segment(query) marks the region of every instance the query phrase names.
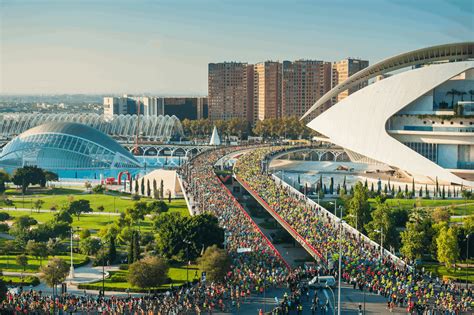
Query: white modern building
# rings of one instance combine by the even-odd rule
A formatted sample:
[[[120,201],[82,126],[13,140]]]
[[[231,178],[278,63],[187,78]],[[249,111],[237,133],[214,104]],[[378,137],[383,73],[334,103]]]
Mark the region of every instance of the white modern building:
[[[329,141],[344,148],[353,162],[361,161],[386,164],[416,179],[474,187],[474,42],[468,42],[436,46],[409,52],[386,59],[356,73],[321,97],[303,117],[343,91],[368,80],[372,83],[337,103],[310,122],[308,126],[326,136]]]

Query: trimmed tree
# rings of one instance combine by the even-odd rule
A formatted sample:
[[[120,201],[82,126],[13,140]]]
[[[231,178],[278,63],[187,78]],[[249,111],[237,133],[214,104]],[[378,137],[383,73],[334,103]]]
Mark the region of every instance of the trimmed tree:
[[[222,281],[230,267],[231,261],[228,255],[225,250],[219,248],[215,245],[207,248],[202,256],[198,259],[198,263],[201,270],[206,272],[206,278],[210,281]]]
[[[165,283],[168,278],[168,272],[169,268],[166,262],[163,258],[155,257],[148,257],[133,263],[129,266],[128,281],[130,284],[141,288],[150,288],[157,287]]]

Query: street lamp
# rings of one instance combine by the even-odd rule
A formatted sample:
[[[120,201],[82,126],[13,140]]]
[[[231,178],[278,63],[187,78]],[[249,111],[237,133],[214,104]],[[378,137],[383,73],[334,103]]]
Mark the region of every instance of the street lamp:
[[[105,297],[105,246],[103,246],[109,242],[110,241],[102,241],[103,250],[102,267],[102,297]]]
[[[191,245],[191,242],[186,239],[184,239],[183,242],[187,245],[186,248],[186,281],[186,286],[188,289],[189,285],[188,275],[189,267],[189,245]]]
[[[345,222],[345,221],[341,219],[339,223],[340,230],[339,233],[339,257],[338,276],[338,315],[342,314],[341,313],[341,275],[342,255],[342,227]]]
[[[466,289],[469,289],[468,275],[469,265],[469,242],[470,234],[467,234],[466,237],[467,241],[466,246]]]
[[[337,214],[336,210],[339,209],[340,211],[340,217],[342,220],[342,206],[337,207],[337,199],[333,199],[335,200],[328,202],[332,205],[334,205],[334,214],[337,218]]]
[[[74,278],[74,272],[73,255],[73,240],[74,228],[71,228],[70,233],[71,233],[70,240],[70,268],[69,277],[71,283]]]
[[[334,306],[333,307],[333,314],[335,315],[336,313],[336,304],[334,292],[331,287],[326,284],[326,288],[329,289],[332,294]]]
[[[380,230],[377,229],[373,231],[380,234],[380,258],[382,262],[383,256],[383,227],[382,225]]]

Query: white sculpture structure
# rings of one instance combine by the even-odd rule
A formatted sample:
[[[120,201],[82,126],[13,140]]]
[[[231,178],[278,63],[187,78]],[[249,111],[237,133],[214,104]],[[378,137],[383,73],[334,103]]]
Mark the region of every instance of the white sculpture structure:
[[[217,146],[221,145],[221,141],[219,136],[218,133],[216,126],[214,126],[211,138],[209,144],[210,145]]]

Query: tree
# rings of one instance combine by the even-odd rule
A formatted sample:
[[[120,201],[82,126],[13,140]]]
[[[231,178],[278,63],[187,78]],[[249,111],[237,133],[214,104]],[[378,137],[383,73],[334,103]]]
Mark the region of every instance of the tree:
[[[401,253],[410,259],[421,258],[422,254],[432,249],[433,237],[435,236],[435,232],[432,226],[433,224],[431,217],[427,216],[425,210],[418,208],[416,208],[411,211],[409,221],[406,225],[405,231],[401,232],[401,240],[402,246],[400,250]]]
[[[459,257],[459,251],[457,239],[457,235],[455,229],[451,227],[444,226],[442,227],[436,240],[437,248],[437,258],[439,262],[445,264],[446,268],[450,268],[455,262]]]
[[[226,274],[230,267],[231,261],[228,255],[225,250],[219,248],[215,245],[214,245],[207,248],[202,256],[198,259],[198,263],[201,270],[206,272],[206,277],[209,281],[218,282],[223,280]]]
[[[459,95],[459,91],[455,89],[451,89],[451,90],[446,92],[446,95],[451,95],[452,97],[451,106],[454,107],[454,97],[458,95]]]
[[[148,257],[133,263],[129,266],[128,281],[130,284],[141,288],[150,288],[157,287],[165,283],[168,278],[168,272],[169,268],[166,262],[163,258],[155,257]]]
[[[3,279],[3,274],[1,270],[0,273],[0,300],[5,300],[8,289],[6,285],[4,280]]]
[[[162,178],[160,181],[160,199],[163,200],[164,198],[164,183]]]
[[[62,210],[54,214],[54,220],[56,220],[56,222],[65,222],[71,224],[73,221],[73,219],[70,213],[66,210]]]
[[[79,221],[81,213],[85,213],[92,212],[92,208],[90,206],[90,202],[89,200],[79,199],[81,200],[72,201],[69,205],[67,211],[72,215],[76,215],[78,220]]]
[[[449,222],[450,218],[450,213],[449,209],[445,208],[438,207],[433,210],[432,215],[433,221],[436,223],[445,222]]]
[[[158,214],[162,213],[167,212],[169,208],[167,204],[164,202],[160,200],[161,201],[153,201],[147,204],[148,209],[148,213],[153,213]]]
[[[4,256],[5,255],[7,267],[8,270],[9,268],[9,255],[11,255],[16,248],[17,246],[16,242],[13,240],[5,240],[2,244],[1,248],[1,252]]]
[[[131,223],[133,224],[137,224],[140,231],[140,225],[141,221],[145,219],[145,216],[149,213],[149,209],[146,202],[135,202],[133,208],[127,208],[125,212],[127,216],[131,219]]]
[[[356,226],[356,217],[357,219],[357,229],[360,225],[362,227],[362,231],[364,231],[364,226],[371,220],[370,213],[370,205],[368,201],[369,194],[367,188],[364,187],[362,183],[358,182],[354,188],[353,197],[349,199],[348,204],[348,221],[352,226]]]
[[[366,231],[367,231],[367,235],[372,239],[377,241],[377,242],[381,243],[381,233],[375,230],[383,231],[383,243],[386,248],[391,246],[396,247],[398,243],[397,239],[398,235],[396,229],[395,223],[395,219],[391,212],[391,208],[385,202],[377,201],[376,208],[371,214],[372,220],[364,226]]]
[[[34,203],[34,207],[37,211],[39,213],[44,203],[45,202],[41,199],[37,199]]]
[[[0,193],[3,193],[6,189],[6,182],[10,181],[10,177],[9,174],[2,170],[0,170]]]
[[[11,179],[14,184],[21,187],[23,193],[26,193],[27,188],[31,185],[35,185],[39,184],[42,187],[44,187],[46,182],[44,171],[36,166],[25,166],[15,170]]]
[[[49,261],[47,265],[41,267],[40,272],[40,278],[45,281],[48,286],[55,288],[57,284],[62,283],[66,278],[68,274],[69,270],[69,266],[65,261],[58,258],[54,258]]]
[[[151,186],[150,181],[151,180],[147,179],[147,188],[146,193],[149,198],[151,195]]]
[[[191,217],[191,218],[181,216],[179,213],[166,213],[155,218],[154,223],[154,227],[157,234],[156,242],[158,252],[166,258],[171,258],[182,261],[186,258],[186,249],[191,260],[198,258],[203,246],[208,247],[217,244],[222,244],[224,240],[224,230],[217,225],[217,218],[212,215],[207,213]],[[191,244],[185,244],[182,240],[187,239]]]
[[[84,184],[85,187],[87,191],[90,191],[92,187],[92,183],[90,181],[86,181]]]
[[[115,242],[115,238],[112,236],[110,236],[109,239],[109,245],[108,256],[108,260],[112,263],[116,260],[117,254]]]
[[[23,270],[23,272],[25,271],[26,267],[28,264],[28,257],[24,254],[20,254],[22,255],[17,256],[15,260],[17,265],[21,266]]]
[[[57,174],[51,171],[44,171],[44,176],[46,181],[49,182],[54,181],[58,181],[59,178]]]
[[[80,233],[80,239],[85,239],[90,237],[91,235],[90,230],[85,228],[86,229],[82,229]]]
[[[141,253],[140,240],[140,234],[138,231],[134,231],[134,236],[132,239],[133,243],[134,241],[133,250],[133,261],[137,261],[140,260]]]
[[[48,256],[48,252],[46,244],[43,242],[37,242],[33,240],[29,240],[26,246],[26,250],[28,254],[35,257],[35,258],[40,260],[40,266],[42,266],[42,260]]]
[[[83,254],[88,255],[96,255],[99,251],[101,248],[101,243],[100,239],[93,237],[87,237],[89,238],[82,239],[80,240],[79,245],[80,250]]]

